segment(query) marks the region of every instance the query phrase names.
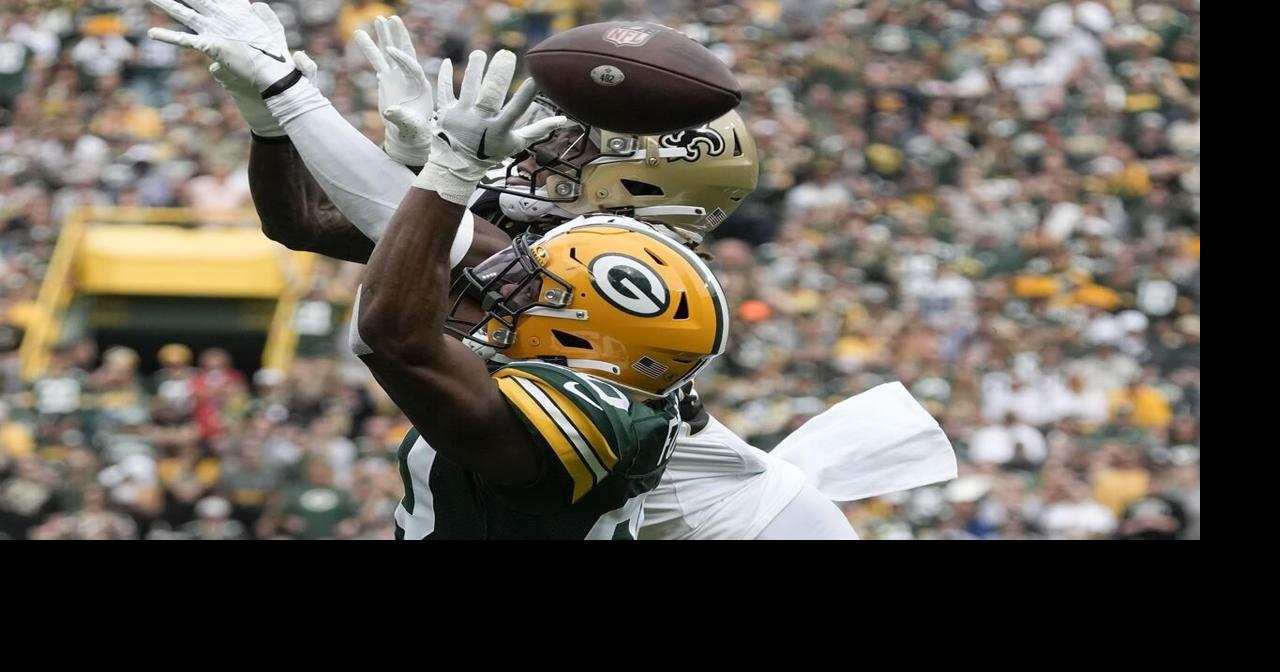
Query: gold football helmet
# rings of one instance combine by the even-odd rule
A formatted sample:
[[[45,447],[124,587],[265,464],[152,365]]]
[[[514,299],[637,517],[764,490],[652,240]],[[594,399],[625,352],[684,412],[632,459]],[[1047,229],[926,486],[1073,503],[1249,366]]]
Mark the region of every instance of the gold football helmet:
[[[457,298],[446,328],[494,354],[490,361],[548,360],[659,397],[674,392],[725,350],[729,320],[726,301],[717,279],[698,256],[675,241],[632,219],[609,214],[575,219],[539,237],[531,232],[518,237],[511,247],[461,274]],[[479,300],[485,316],[478,323],[456,317],[466,296]]]
[[[725,221],[757,186],[759,174],[758,155],[754,138],[737,112],[730,112],[701,127],[654,135],[629,135],[596,128],[564,130],[529,148],[529,156],[508,165],[506,179],[480,185],[485,189],[516,197],[523,202],[506,202],[511,208],[522,207],[527,212],[567,218],[602,212],[621,214],[653,224],[667,225],[696,242]]]

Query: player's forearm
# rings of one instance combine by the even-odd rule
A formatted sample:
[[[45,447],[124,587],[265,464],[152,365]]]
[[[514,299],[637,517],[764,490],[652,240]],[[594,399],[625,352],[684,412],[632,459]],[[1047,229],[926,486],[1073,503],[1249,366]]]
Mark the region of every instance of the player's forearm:
[[[250,187],[265,236],[291,249],[312,252],[347,261],[366,264],[375,244],[339,212],[310,173],[298,152],[290,141],[283,139],[255,140],[251,149],[249,169]]]
[[[405,199],[370,258],[361,293],[357,325],[363,341],[381,357],[409,364],[430,366],[432,362],[443,357],[444,341],[442,333],[448,307],[452,249],[459,223],[467,214],[463,206],[444,200],[434,192],[413,188]],[[405,269],[419,269],[406,273]]]
[[[389,158],[382,150],[346,121],[310,83],[303,81],[283,93],[268,100],[267,104],[290,138],[309,172],[338,210],[365,236],[375,241],[380,238],[414,180],[413,171]]]
[[[509,409],[481,359],[463,345],[441,333],[450,304],[448,294],[453,252],[450,242],[465,208],[425,189],[413,188],[370,258],[354,318],[359,337],[352,344],[384,390],[443,457],[495,484],[521,487],[535,481],[543,465],[532,439]]]

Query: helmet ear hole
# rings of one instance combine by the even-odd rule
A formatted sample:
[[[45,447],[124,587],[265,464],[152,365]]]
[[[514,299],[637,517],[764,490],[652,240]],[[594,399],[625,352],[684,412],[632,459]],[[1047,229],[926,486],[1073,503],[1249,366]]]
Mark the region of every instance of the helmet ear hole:
[[[592,350],[593,348],[590,342],[578,336],[558,330],[552,330],[552,334],[562,347]]]
[[[689,318],[689,311],[687,294],[681,291],[680,300],[677,309],[672,319],[675,320],[684,320]]]
[[[626,179],[622,179],[621,183],[626,190],[633,196],[663,196],[666,194],[661,187],[649,183]]]

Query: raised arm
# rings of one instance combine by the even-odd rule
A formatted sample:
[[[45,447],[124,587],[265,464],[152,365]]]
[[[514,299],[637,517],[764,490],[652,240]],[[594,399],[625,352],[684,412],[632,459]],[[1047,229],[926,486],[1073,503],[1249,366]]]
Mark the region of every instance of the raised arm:
[[[483,362],[464,344],[442,334],[448,304],[450,239],[480,178],[490,167],[566,123],[561,117],[513,130],[515,122],[533,100],[533,82],[526,82],[507,106],[501,105],[514,73],[515,57],[509,51],[498,52],[485,75],[486,56],[481,52],[473,53],[457,100],[453,99],[451,66],[446,62],[440,76],[439,130],[428,162],[371,257],[357,305],[355,347],[382,386],[436,450],[453,461],[500,485],[521,485],[535,480],[542,466],[531,437],[509,407]]]
[[[332,201],[312,175],[304,160],[258,94],[251,88],[237,96],[237,102],[252,109],[245,116],[265,117],[279,133],[264,134],[255,130],[250,166],[251,186],[265,235],[289,247],[361,263],[367,262],[375,241],[361,233]],[[386,123],[385,152],[392,159],[417,173],[426,162],[429,148],[426,130],[433,110],[431,88],[416,56],[408,30],[398,16],[389,20],[379,17],[375,21],[377,43],[363,29],[356,32],[356,41],[377,74],[379,112]],[[293,55],[298,68],[309,81],[315,81],[316,65],[305,53],[299,52]],[[389,56],[386,51],[391,45],[410,57],[403,61]],[[343,164],[324,171],[338,179],[343,179]],[[359,199],[361,194],[355,189],[337,188]],[[397,114],[388,119],[388,107],[397,107]],[[483,249],[481,253],[487,255],[497,250]],[[376,223],[367,227],[376,233]],[[324,155],[315,156],[315,160],[323,160]]]
[[[269,238],[293,250],[312,252],[337,259],[366,264],[374,247],[374,242],[353,225],[336,207],[310,173],[296,148],[286,137],[278,139],[255,138],[251,147],[249,167],[250,187],[264,233]]]
[[[306,78],[293,56],[288,51],[284,28],[275,13],[264,3],[249,4],[246,0],[199,0],[184,4],[171,0],[149,0],[176,19],[196,31],[193,35],[154,27],[149,32],[150,38],[198,50],[214,60],[214,75],[244,83],[242,87],[225,86],[238,100],[260,98],[276,122],[273,128],[270,120],[251,121],[251,127],[260,127],[268,135],[287,134],[318,184],[342,214],[367,238],[377,241],[414,179],[414,172],[392,159],[348,123]],[[458,238],[470,239],[470,227],[463,225]]]
[[[264,232],[270,238],[292,249],[312,252],[347,261],[367,264],[377,239],[381,238],[395,211],[371,202],[356,208],[367,213],[369,235],[355,226],[331,199],[303,160],[301,151],[290,140],[254,139],[249,166],[251,188]],[[461,232],[451,258],[455,268],[474,266],[510,245],[510,237],[499,228],[464,209],[455,225]],[[410,192],[410,185],[405,185],[394,197],[402,200]],[[313,121],[299,116],[296,127],[304,128]],[[386,218],[381,225],[374,224],[381,212]],[[354,190],[338,188],[343,194]],[[392,198],[389,191],[383,198]]]
[[[214,61],[209,70],[233,98],[254,135],[250,155],[250,186],[265,236],[294,250],[308,251],[348,261],[365,262],[408,189],[417,170],[405,167],[425,165],[429,150],[428,131],[433,97],[403,22],[396,18],[378,20],[378,45],[361,30],[356,38],[379,76],[379,111],[389,123],[385,153],[344,120],[310,83],[315,80],[316,64],[300,51],[291,58],[303,79],[284,78],[288,86],[270,86],[253,80],[250,64],[235,58],[237,68]],[[200,5],[200,12],[163,0],[153,2],[201,33],[196,37],[163,31],[156,37],[211,54],[226,47],[211,42],[221,32],[235,32],[237,24],[258,22],[255,32],[268,36],[274,49],[287,56],[283,27],[264,4],[244,13],[233,1],[224,6]],[[510,238],[494,225],[468,217],[462,221],[460,246],[452,258],[461,266],[473,265],[507,246]],[[263,96],[280,97],[273,103],[288,119],[277,120]],[[462,246],[470,236],[471,247]]]
[[[268,109],[261,93],[251,80],[215,61],[208,70],[234,100],[252,135],[249,171],[251,194],[266,236],[294,250],[309,251],[344,260],[365,263],[372,251],[373,242],[363,235],[337,209],[312,177],[284,130]],[[299,72],[309,80],[315,80],[316,64],[301,51],[292,57]],[[274,35],[282,54],[288,49],[283,33]]]

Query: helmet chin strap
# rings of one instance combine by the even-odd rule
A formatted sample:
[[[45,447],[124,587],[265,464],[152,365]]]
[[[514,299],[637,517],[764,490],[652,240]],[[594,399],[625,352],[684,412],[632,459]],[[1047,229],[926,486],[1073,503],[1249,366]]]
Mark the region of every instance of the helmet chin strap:
[[[551,217],[571,219],[576,216],[561,208],[554,202],[524,197],[508,193],[501,193],[499,199],[499,206],[504,216],[514,221],[525,222],[534,222]],[[547,196],[546,188],[538,188],[538,196]]]
[[[476,327],[471,333],[475,338],[463,339],[463,344],[470,349],[484,361],[496,364],[507,364],[514,360],[503,355],[494,347],[481,342],[486,336],[486,333],[482,325]]]
[[[463,339],[463,343],[484,361],[495,361],[495,358],[498,357],[496,348],[468,339]]]
[[[502,354],[495,348],[466,338],[463,343],[486,362],[497,365],[505,365],[516,361]],[[620,371],[618,366],[606,362],[584,359],[567,359],[565,363],[568,367],[577,370],[594,370],[617,375]],[[481,334],[482,330],[478,329],[472,333]]]

